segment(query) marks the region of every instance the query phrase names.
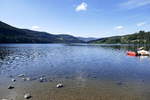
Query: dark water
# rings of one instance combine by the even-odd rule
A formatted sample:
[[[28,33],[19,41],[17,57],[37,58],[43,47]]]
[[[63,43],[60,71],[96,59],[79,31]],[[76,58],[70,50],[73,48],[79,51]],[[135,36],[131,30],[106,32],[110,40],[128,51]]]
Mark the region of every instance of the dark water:
[[[15,77],[19,74],[24,74],[35,79],[43,75],[51,79],[57,79],[55,80],[64,79],[75,81],[81,80],[83,81],[87,80],[100,81],[113,81],[117,83],[118,85],[122,85],[123,83],[121,82],[134,82],[139,81],[143,82],[148,83],[150,82],[150,58],[148,57],[131,57],[126,55],[126,51],[134,50],[138,47],[140,47],[140,45],[98,45],[78,44],[1,44],[0,47],[0,77]],[[150,45],[145,45],[146,50],[150,50]],[[0,80],[0,84],[2,81],[4,80]],[[143,90],[141,89],[141,91],[145,91]]]

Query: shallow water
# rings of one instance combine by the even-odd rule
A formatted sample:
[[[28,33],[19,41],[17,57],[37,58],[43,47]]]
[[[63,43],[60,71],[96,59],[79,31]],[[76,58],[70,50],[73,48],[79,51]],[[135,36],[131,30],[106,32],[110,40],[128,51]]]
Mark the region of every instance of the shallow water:
[[[106,45],[72,44],[1,44],[0,47],[0,99],[5,98],[16,100],[22,100],[24,93],[28,92],[32,94],[32,100],[50,100],[48,99],[57,100],[109,100],[146,100],[150,99],[149,93],[150,93],[150,58],[148,57],[134,57],[126,56],[126,52],[129,50],[134,50],[141,45]],[[23,81],[21,78],[17,77],[20,74],[25,74],[26,77],[30,77],[32,79],[29,81]],[[55,88],[57,83],[63,83],[64,87],[60,89]],[[42,83],[39,82],[39,78],[42,76],[46,77],[46,81]],[[7,88],[9,84],[13,84],[15,87],[15,89],[9,90]],[[15,78],[17,80],[15,83],[11,82],[11,78]],[[150,51],[150,45],[146,45],[145,48]]]

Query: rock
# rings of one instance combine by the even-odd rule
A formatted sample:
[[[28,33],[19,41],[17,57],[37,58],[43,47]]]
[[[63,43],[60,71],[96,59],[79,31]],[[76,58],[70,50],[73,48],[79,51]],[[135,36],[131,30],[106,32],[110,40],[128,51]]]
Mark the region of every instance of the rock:
[[[40,77],[40,80],[43,80],[43,77]]]
[[[46,82],[47,81],[45,77],[40,77],[39,81],[42,82]]]
[[[32,79],[28,77],[27,76],[26,80],[29,81]]]
[[[18,77],[24,77],[26,75],[22,74],[19,74]]]
[[[0,99],[3,100],[9,100],[7,99]]]
[[[38,80],[41,82],[45,81],[44,80],[44,78],[42,77]]]
[[[20,59],[18,58],[20,57],[15,57],[16,60]]]
[[[15,83],[16,79],[11,79],[13,83],[14,81]]]
[[[30,93],[26,93],[24,96],[24,99],[30,99],[32,97]]]
[[[9,89],[14,89],[14,86],[9,85],[8,88]]]
[[[26,77],[27,78],[23,77],[22,80],[25,81],[30,81],[31,79],[32,78]]]
[[[26,81],[26,78],[22,78],[23,81]]]
[[[58,88],[62,88],[63,86],[64,85],[60,83],[55,86]]]

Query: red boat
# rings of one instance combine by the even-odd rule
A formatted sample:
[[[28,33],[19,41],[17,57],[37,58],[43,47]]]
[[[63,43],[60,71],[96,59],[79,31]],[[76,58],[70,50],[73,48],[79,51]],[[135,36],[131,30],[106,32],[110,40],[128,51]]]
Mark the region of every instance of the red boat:
[[[137,53],[132,51],[128,51],[127,54],[129,56],[137,56],[138,54]]]
[[[138,47],[137,52],[132,51],[128,51],[127,54],[129,56],[150,56],[150,52],[143,49],[145,48],[143,47],[140,48],[139,49]]]

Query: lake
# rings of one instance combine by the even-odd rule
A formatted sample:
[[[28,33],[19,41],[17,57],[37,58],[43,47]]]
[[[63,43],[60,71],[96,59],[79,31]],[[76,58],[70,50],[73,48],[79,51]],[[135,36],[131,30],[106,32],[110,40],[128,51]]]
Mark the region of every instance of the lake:
[[[83,44],[1,44],[0,47],[0,99],[16,100],[20,100],[24,99],[24,94],[29,92],[32,96],[31,100],[146,100],[150,99],[150,57],[135,57],[127,56],[125,52],[135,50],[142,45],[126,45],[128,44],[120,45],[119,44],[113,45],[105,45]],[[30,78],[29,80],[25,80],[19,77],[20,74],[24,74],[26,78]],[[65,86],[62,88],[56,88],[57,83],[61,83]],[[150,45],[143,45],[146,50],[150,50]],[[13,85],[15,88],[11,90],[7,89],[9,85]],[[40,82],[40,77],[44,77],[44,81]],[[16,82],[11,82],[11,78],[16,79]]]

